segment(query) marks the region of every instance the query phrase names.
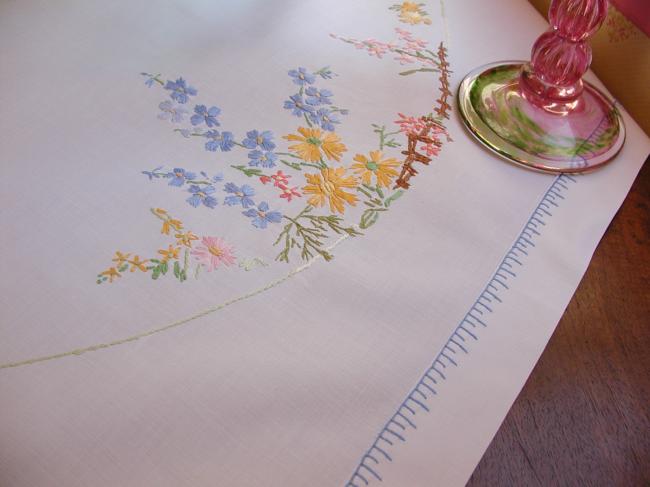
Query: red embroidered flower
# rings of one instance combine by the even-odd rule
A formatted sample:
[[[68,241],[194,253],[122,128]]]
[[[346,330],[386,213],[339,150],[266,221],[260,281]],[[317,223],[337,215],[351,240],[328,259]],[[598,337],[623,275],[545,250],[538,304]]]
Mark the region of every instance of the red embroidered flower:
[[[289,202],[291,202],[293,197],[300,197],[303,195],[298,191],[297,187],[289,188],[285,186],[281,188],[283,192],[280,196],[280,198],[284,198],[285,199]]]
[[[288,185],[288,181],[291,176],[283,173],[282,170],[278,170],[275,174],[270,177],[274,180],[274,186],[282,189]]]

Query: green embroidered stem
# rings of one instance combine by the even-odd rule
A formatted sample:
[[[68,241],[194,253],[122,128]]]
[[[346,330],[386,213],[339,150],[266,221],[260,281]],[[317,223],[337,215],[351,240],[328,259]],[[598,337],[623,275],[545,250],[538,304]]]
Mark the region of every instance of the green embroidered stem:
[[[294,154],[285,152],[275,152],[276,155],[279,155],[286,156],[302,160],[300,157]]]
[[[330,70],[329,66],[326,66],[314,72],[314,74],[320,76],[324,78],[330,78],[334,76],[338,76],[338,75]]]
[[[344,234],[351,237],[363,235],[353,227],[344,227],[342,218],[337,215],[312,215],[313,206],[308,205],[295,217],[284,216],[289,222],[283,229],[274,243],[276,245],[283,241],[284,249],[276,256],[277,261],[289,262],[289,252],[296,247],[301,249],[301,259],[308,260],[318,255],[329,261],[334,257],[324,248],[324,240],[328,238],[330,231],[340,235]]]
[[[151,80],[154,81],[164,87],[165,83],[159,78],[161,75],[160,73],[153,75],[152,74],[143,72],[143,73],[140,74],[147,77]]]
[[[440,70],[438,69],[424,68],[418,68],[420,69],[416,69],[404,71],[399,73],[399,75],[404,76],[410,75],[419,72],[440,72]]]
[[[390,196],[386,197],[382,189],[377,185],[374,187],[364,184],[356,189],[367,198],[363,202],[368,208],[364,211],[361,217],[359,227],[364,230],[367,229],[376,223],[381,213],[387,211],[391,204],[403,195],[404,191],[400,189],[391,194]]]
[[[310,163],[304,161],[299,163],[295,162],[291,162],[280,159],[280,162],[295,170],[301,171],[303,166],[304,167],[312,167],[320,170],[324,167],[328,167],[327,166],[323,164],[323,166]]]
[[[426,56],[420,51],[410,52],[397,48],[392,48],[391,51],[397,53],[411,56],[428,61],[432,61],[437,65],[439,64],[439,60],[436,54],[431,52],[432,51],[427,50],[432,56]],[[435,72],[440,71],[434,67],[433,70]]]
[[[261,170],[257,168],[253,168],[242,165],[233,165],[229,166],[240,171],[246,175],[248,177],[257,177],[264,176],[264,174]]]
[[[384,124],[380,126],[376,124],[371,124],[374,133],[378,134],[379,138],[379,150],[383,151],[387,147],[394,148],[399,147],[402,145],[391,136],[395,135],[400,134],[399,130],[392,132],[386,132],[386,128]]]

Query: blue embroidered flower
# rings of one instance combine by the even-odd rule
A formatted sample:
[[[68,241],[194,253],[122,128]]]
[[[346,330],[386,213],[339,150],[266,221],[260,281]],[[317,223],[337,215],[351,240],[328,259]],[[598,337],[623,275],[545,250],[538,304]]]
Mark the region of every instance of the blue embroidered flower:
[[[192,87],[187,85],[185,80],[181,77],[174,82],[168,80],[164,88],[164,89],[172,91],[170,97],[176,101],[181,104],[185,104],[189,100],[189,96],[194,96],[197,94],[197,90]]]
[[[146,77],[145,84],[145,85],[150,88],[154,85],[152,84],[157,81],[156,78],[161,75],[159,74],[153,75],[149,73],[142,72],[139,74]]]
[[[269,211],[269,205],[265,202],[261,202],[256,208],[252,208],[242,212],[246,216],[252,219],[252,223],[256,228],[265,229],[269,223],[279,223],[282,219],[282,214],[277,211]]]
[[[168,184],[172,186],[176,186],[178,187],[183,185],[186,180],[192,180],[196,178],[195,173],[185,171],[183,168],[174,168],[172,172],[169,173],[165,176],[171,178]]]
[[[336,114],[325,108],[321,108],[315,113],[310,114],[310,118],[313,123],[318,125],[325,130],[332,132],[336,130],[334,124],[339,124],[340,120]]]
[[[309,114],[313,112],[313,108],[309,105],[307,105],[303,99],[299,94],[297,94],[290,96],[290,100],[286,100],[284,103],[284,109],[292,110],[292,114],[298,117],[302,117],[304,113],[305,114]]]
[[[226,183],[224,190],[232,195],[225,197],[224,204],[231,206],[240,205],[244,208],[248,208],[256,205],[251,197],[255,195],[254,189],[248,185],[244,184],[241,188],[232,183]]]
[[[227,131],[221,132],[221,133],[215,130],[211,130],[202,135],[210,140],[205,143],[205,149],[209,151],[216,151],[220,149],[222,151],[230,151],[235,144],[234,137],[232,133]]]
[[[194,207],[198,207],[201,203],[209,208],[214,208],[217,204],[217,199],[210,195],[214,193],[217,190],[211,185],[200,186],[192,184],[187,191],[193,195],[186,199],[187,202]]]
[[[277,155],[272,152],[268,151],[253,150],[248,153],[249,161],[248,165],[254,167],[259,167],[260,165],[263,167],[270,168],[276,166],[275,162],[277,159]]]
[[[273,150],[276,146],[272,139],[273,139],[273,135],[271,131],[266,131],[258,132],[257,130],[253,130],[246,133],[246,138],[242,142],[243,146],[249,149],[254,149],[258,146],[267,151]]]
[[[169,100],[165,100],[159,104],[159,108],[161,112],[158,116],[159,119],[164,120],[171,120],[172,123],[178,123],[183,121],[183,117],[189,112],[181,106],[176,104]]]
[[[288,71],[289,76],[293,78],[293,82],[298,85],[303,86],[306,84],[311,84],[315,82],[315,77],[311,74],[303,67],[300,67],[296,70],[292,70]]]
[[[216,118],[221,112],[220,108],[215,106],[208,108],[204,105],[197,105],[193,108],[195,113],[190,120],[192,125],[195,126],[205,123],[208,127],[219,126],[220,124]]]
[[[306,97],[306,103],[313,105],[327,105],[331,104],[330,98],[334,95],[330,90],[324,89],[319,90],[315,87],[311,86],[305,90]]]

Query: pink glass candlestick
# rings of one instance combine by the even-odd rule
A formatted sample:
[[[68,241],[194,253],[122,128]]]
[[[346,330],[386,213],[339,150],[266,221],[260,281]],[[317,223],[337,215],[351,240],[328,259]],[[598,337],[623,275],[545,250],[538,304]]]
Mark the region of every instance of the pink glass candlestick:
[[[591,62],[591,49],[587,41],[601,26],[607,15],[608,0],[553,0],[549,12],[551,28],[539,37],[533,46],[531,63],[497,63],[475,70],[465,78],[459,89],[459,102],[464,121],[469,129],[480,141],[508,160],[538,170],[550,172],[583,172],[603,165],[617,154],[624,142],[624,128],[622,120],[613,102],[595,87],[582,79]]]

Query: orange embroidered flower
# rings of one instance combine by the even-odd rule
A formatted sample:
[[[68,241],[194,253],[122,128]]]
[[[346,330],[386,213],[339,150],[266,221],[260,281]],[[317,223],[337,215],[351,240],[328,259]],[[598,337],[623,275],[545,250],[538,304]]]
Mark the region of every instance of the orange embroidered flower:
[[[112,283],[114,278],[122,277],[121,276],[121,275],[115,267],[111,267],[99,275],[108,277],[110,283],[111,282]]]
[[[131,265],[130,272],[134,272],[137,268],[141,271],[145,272],[149,269],[144,265],[149,261],[146,259],[141,261],[139,257],[140,256],[136,255],[132,259],[128,261]]]
[[[356,174],[361,177],[363,184],[372,185],[372,176],[374,175],[378,185],[387,188],[392,184],[392,180],[399,175],[396,169],[401,163],[394,158],[382,159],[383,155],[382,151],[371,151],[368,158],[361,154],[357,154],[354,158],[355,162],[351,167]]]
[[[162,226],[161,233],[164,234],[169,235],[170,229],[173,228],[177,231],[180,231],[183,227],[182,221],[171,218],[169,218],[164,221]]]
[[[161,249],[157,252],[163,256],[163,262],[167,262],[170,259],[178,259],[179,255],[180,247],[174,247],[171,245],[169,245],[167,250]]]
[[[332,212],[344,213],[344,203],[355,206],[358,199],[356,195],[343,190],[346,189],[355,189],[358,185],[358,180],[353,176],[345,176],[346,168],[340,168],[325,168],[321,170],[320,174],[305,174],[308,184],[302,188],[304,193],[313,195],[308,199],[308,203],[313,206],[323,207],[327,201]]]
[[[334,132],[322,132],[320,129],[299,127],[297,130],[300,135],[290,134],[283,137],[287,140],[299,143],[287,147],[292,151],[296,153],[302,160],[309,162],[318,162],[322,159],[323,155],[329,160],[339,161],[342,153],[347,150],[346,146],[341,142],[339,137]]]
[[[120,251],[116,251],[115,256],[112,260],[112,261],[116,263],[118,267],[125,263],[128,259],[130,255],[130,253],[121,253]]]
[[[184,245],[188,247],[192,247],[192,243],[191,242],[200,238],[194,234],[190,231],[185,232],[187,233],[178,233],[174,235],[178,239],[176,243],[178,245]]]
[[[431,19],[427,18],[427,14],[421,9],[421,5],[414,2],[404,1],[400,7],[400,12],[399,16],[401,21],[409,24],[414,25],[421,23],[427,24],[427,25],[431,24]]]

